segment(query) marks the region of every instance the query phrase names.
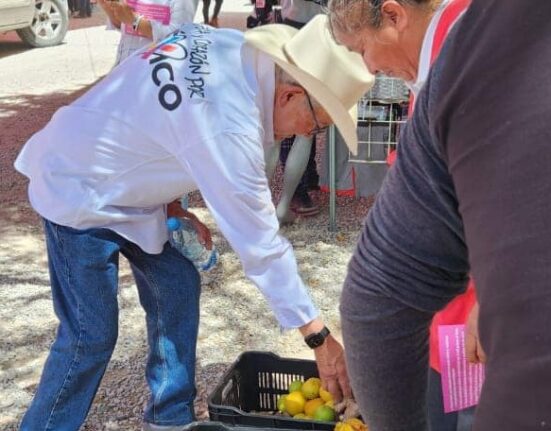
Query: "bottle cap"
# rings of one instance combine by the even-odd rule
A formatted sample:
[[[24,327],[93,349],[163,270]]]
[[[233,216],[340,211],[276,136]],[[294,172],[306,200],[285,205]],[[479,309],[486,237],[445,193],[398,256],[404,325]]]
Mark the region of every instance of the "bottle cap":
[[[171,217],[167,219],[166,224],[169,231],[173,231],[177,230],[181,227],[181,223],[179,219],[176,217]]]

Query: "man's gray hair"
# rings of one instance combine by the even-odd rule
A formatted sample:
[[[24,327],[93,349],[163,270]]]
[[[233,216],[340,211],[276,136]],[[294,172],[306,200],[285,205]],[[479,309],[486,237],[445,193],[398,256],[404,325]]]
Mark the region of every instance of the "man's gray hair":
[[[275,64],[275,74],[276,84],[281,83],[297,86],[301,87],[301,86],[296,80],[277,64]]]
[[[307,91],[301,84],[283,69],[279,65],[275,64],[275,80],[276,86],[279,84],[287,84],[292,86],[296,86],[304,89],[305,93]],[[322,107],[317,101],[314,96],[310,95],[311,99],[313,105],[315,109]]]
[[[350,34],[368,27],[376,29],[380,27],[382,23],[382,16],[381,7],[386,0],[329,0],[327,8],[329,16],[331,29]],[[401,4],[422,8],[429,7],[432,11],[437,4],[441,3],[441,0],[394,0]]]

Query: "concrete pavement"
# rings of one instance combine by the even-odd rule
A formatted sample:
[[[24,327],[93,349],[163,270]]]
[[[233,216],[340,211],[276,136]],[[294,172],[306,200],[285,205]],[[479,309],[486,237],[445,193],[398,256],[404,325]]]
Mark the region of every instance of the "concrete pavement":
[[[38,49],[30,49],[20,43],[14,31],[0,37],[0,96],[6,103],[6,96],[16,104],[18,94],[33,95],[43,95],[51,93],[72,92],[91,84],[106,74],[114,64],[119,35],[118,31],[107,31],[104,25],[96,25],[103,20],[96,18],[103,12],[97,8],[94,12],[95,17],[87,21],[94,26],[69,30],[63,44],[53,47]],[[253,8],[248,0],[224,0],[219,22],[222,27],[244,29],[246,16]],[[200,2],[194,22],[202,22],[202,3]],[[87,20],[83,19],[73,23],[86,26]]]

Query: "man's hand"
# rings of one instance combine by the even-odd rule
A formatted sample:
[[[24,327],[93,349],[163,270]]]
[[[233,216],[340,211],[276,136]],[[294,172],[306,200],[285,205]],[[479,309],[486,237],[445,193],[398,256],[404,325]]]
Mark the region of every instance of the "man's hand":
[[[338,341],[331,335],[329,335],[322,346],[314,349],[317,365],[323,387],[330,392],[335,402],[341,401],[343,397],[347,398],[352,397],[352,391],[350,387],[345,361],[344,350]]]
[[[352,397],[352,391],[350,387],[345,361],[344,351],[341,345],[332,335],[328,335],[324,342],[321,346],[314,349],[315,356],[319,373],[322,383],[322,387],[330,392],[335,403],[339,402],[344,398]],[[320,332],[324,326],[323,322],[319,318],[299,328],[303,336],[305,337],[313,333]]]
[[[486,355],[480,343],[478,329],[479,304],[477,302],[473,307],[467,320],[465,339],[465,345],[467,360],[472,363],[485,363],[487,359]]]
[[[192,213],[182,208],[180,202],[176,200],[167,205],[167,217],[177,217],[189,220],[193,225],[197,233],[197,237],[200,243],[204,245],[209,251],[213,247],[211,234],[209,228],[205,225]]]

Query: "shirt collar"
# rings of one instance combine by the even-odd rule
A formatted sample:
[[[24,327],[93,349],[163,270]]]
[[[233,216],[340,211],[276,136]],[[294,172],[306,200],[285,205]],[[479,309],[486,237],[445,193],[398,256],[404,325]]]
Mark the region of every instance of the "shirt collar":
[[[420,54],[417,78],[415,82],[410,81],[405,83],[413,93],[415,97],[418,95],[428,77],[431,64],[431,55],[435,31],[442,14],[448,4],[452,0],[444,0],[440,5],[432,17],[424,37]]]
[[[264,147],[274,144],[274,131],[273,122],[274,108],[275,86],[275,64],[272,58],[268,55],[250,46],[245,45],[242,50],[242,57],[245,64],[246,73],[250,82],[255,90],[254,99],[258,114],[260,131],[262,136],[262,143]]]

